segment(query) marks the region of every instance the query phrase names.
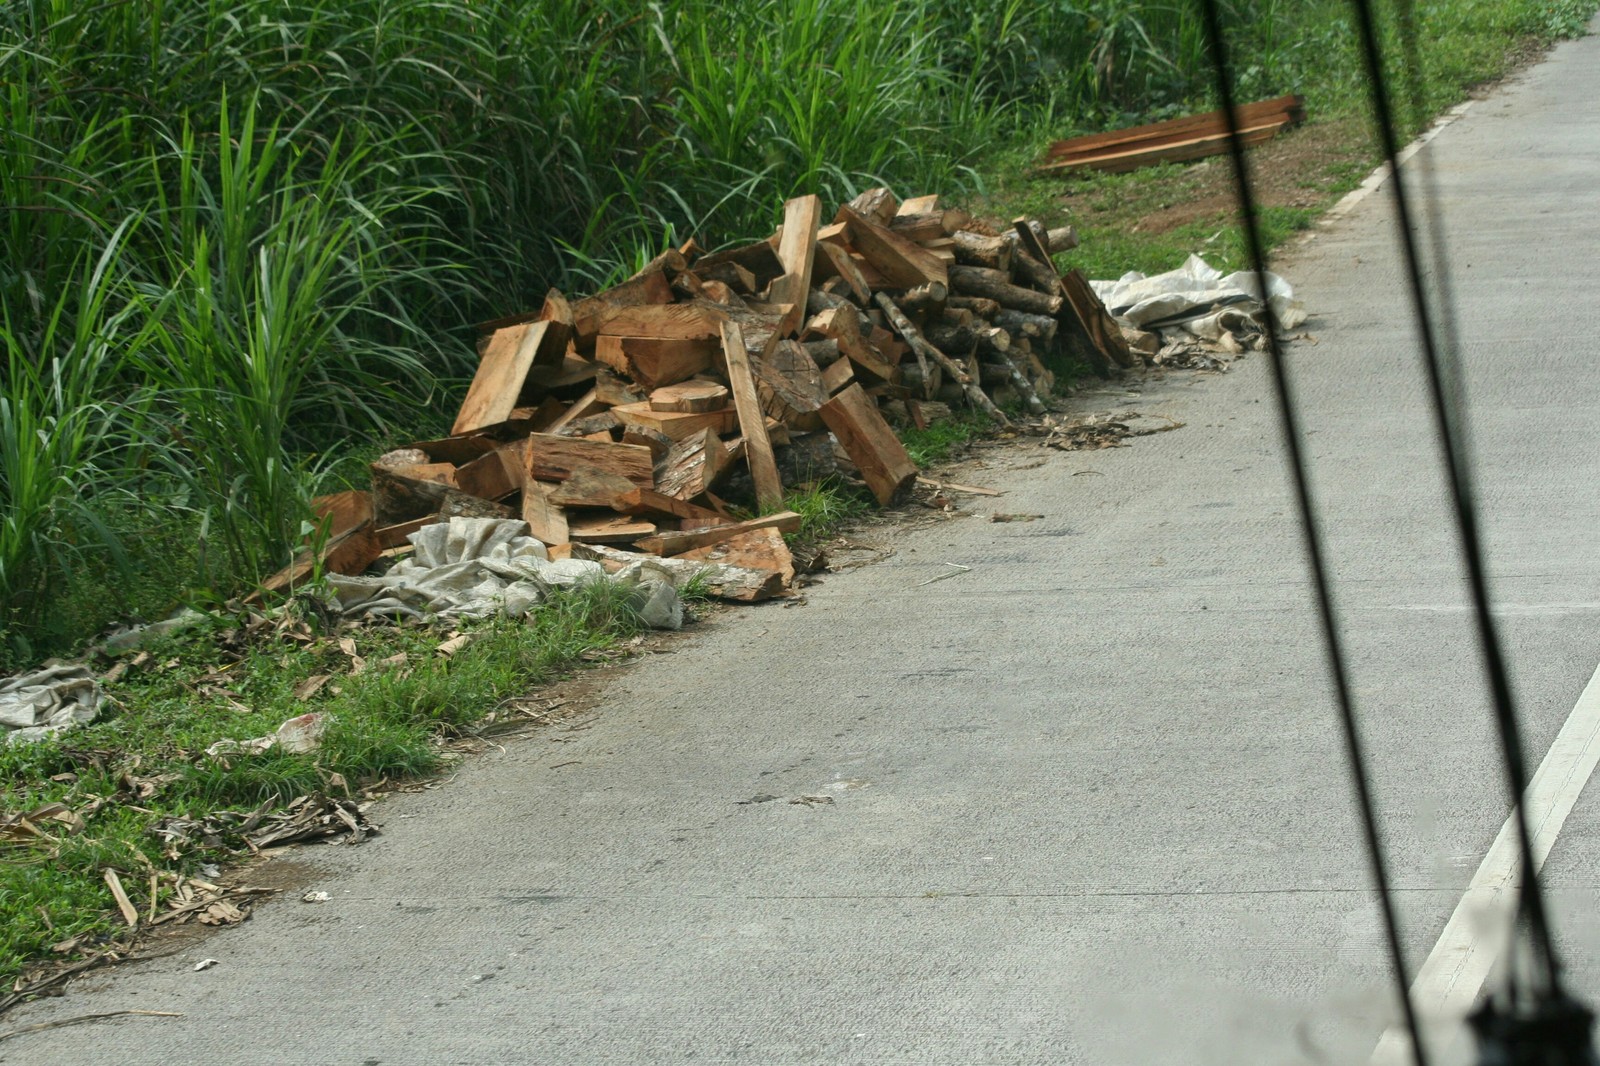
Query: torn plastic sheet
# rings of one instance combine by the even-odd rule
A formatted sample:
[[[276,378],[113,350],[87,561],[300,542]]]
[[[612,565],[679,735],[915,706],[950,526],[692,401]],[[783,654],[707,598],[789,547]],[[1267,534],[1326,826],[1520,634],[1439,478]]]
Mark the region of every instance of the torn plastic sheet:
[[[1178,269],[1150,277],[1134,271],[1115,281],[1092,281],[1091,286],[1115,318],[1143,330],[1159,332],[1170,341],[1170,332],[1182,331],[1208,341],[1221,341],[1225,335],[1251,326],[1260,329],[1261,295],[1254,272],[1240,271],[1225,276],[1194,254]],[[1266,272],[1267,295],[1281,329],[1291,329],[1305,322],[1306,314],[1288,282],[1276,274]]]
[[[97,716],[104,698],[101,688],[87,665],[52,662],[37,670],[0,681],[0,727],[8,743],[38,740],[91,721]]]
[[[670,572],[645,560],[611,575],[596,561],[574,559],[551,561],[544,544],[530,535],[527,523],[512,519],[454,517],[409,534],[416,553],[380,576],[328,575],[335,594],[335,607],[348,616],[414,619],[486,618],[499,614],[520,619],[536,609],[554,589],[608,582],[634,589],[630,602],[645,623],[654,628],[678,629],[683,623],[683,607]]]

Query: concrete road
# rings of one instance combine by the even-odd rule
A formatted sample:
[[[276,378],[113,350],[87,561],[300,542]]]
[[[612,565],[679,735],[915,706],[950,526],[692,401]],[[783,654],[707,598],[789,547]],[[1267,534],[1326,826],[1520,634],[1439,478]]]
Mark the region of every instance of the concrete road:
[[[1097,406],[1173,416],[1186,427],[1110,451],[994,450],[962,477],[1007,491],[963,518],[895,537],[888,561],[826,580],[802,606],[749,609],[724,617],[690,644],[619,673],[586,728],[556,731],[469,766],[447,788],[382,804],[383,838],[359,849],[306,849],[324,905],[285,900],[186,953],[80,981],[68,998],[13,1011],[5,1027],[127,1008],[184,1014],[72,1026],[0,1043],[3,1062],[296,1064],[589,1063],[1364,1063],[1395,1012],[1261,361],[1253,356],[1222,377],[1179,377],[1103,393]],[[1431,143],[1454,233],[1494,581],[1535,756],[1548,750],[1600,661],[1600,377],[1594,293],[1600,286],[1600,116],[1600,37],[1565,45],[1528,76],[1478,104]],[[1282,264],[1316,315],[1292,356],[1309,408],[1308,425],[1413,966],[1430,952],[1507,814],[1394,251],[1386,198],[1374,195]],[[1592,788],[1580,794],[1546,866],[1576,987],[1599,996],[1600,805]],[[989,523],[990,511],[1044,515],[1033,522]]]

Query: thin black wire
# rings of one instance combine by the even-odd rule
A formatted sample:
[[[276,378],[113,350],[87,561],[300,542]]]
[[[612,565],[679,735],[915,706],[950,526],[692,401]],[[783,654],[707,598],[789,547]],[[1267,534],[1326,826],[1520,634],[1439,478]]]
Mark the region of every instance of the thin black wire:
[[[1454,432],[1442,376],[1440,352],[1428,306],[1426,288],[1398,156],[1398,145],[1390,111],[1382,53],[1369,0],[1353,0],[1357,13],[1376,123],[1384,155],[1389,160],[1391,190],[1422,347],[1431,401],[1447,465],[1451,503],[1464,555],[1477,632],[1490,689],[1510,794],[1522,871],[1520,900],[1550,993],[1560,993],[1559,970],[1537,874],[1523,802],[1528,781],[1523,744],[1497,626],[1492,615],[1478,525],[1468,472]]]
[[[1365,762],[1364,747],[1354,705],[1304,456],[1296,403],[1279,339],[1278,323],[1266,287],[1266,258],[1259,230],[1255,200],[1239,132],[1230,67],[1218,9],[1218,0],[1200,0],[1214,67],[1219,100],[1229,133],[1229,147],[1236,179],[1241,219],[1262,302],[1266,342],[1286,449],[1291,468],[1302,535],[1310,563],[1320,621],[1327,653],[1372,875],[1379,898],[1387,946],[1416,1066],[1427,1066],[1427,1057],[1409,990],[1409,980]]]

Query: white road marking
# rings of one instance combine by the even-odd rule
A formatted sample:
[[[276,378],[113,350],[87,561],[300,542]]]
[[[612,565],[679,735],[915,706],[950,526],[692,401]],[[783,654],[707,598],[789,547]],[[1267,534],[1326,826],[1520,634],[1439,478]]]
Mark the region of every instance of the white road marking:
[[[1451,916],[1441,936],[1411,984],[1410,998],[1426,1028],[1432,1029],[1435,1022],[1446,1022],[1452,1032],[1476,1004],[1487,978],[1506,943],[1505,932],[1510,928],[1521,874],[1512,821],[1507,819]],[[1576,801],[1600,760],[1600,670],[1598,666],[1529,784],[1525,799],[1535,870],[1541,868]],[[1400,1066],[1411,1062],[1409,1037],[1400,1026],[1391,1026],[1383,1035],[1370,1061],[1376,1066]]]

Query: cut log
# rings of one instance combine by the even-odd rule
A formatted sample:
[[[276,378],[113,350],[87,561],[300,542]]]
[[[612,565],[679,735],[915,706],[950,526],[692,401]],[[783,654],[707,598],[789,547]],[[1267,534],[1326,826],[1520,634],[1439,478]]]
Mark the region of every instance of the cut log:
[[[851,242],[863,256],[893,287],[907,289],[932,282],[949,287],[948,269],[942,260],[902,236],[846,207],[841,209],[846,221]]]
[[[1048,344],[1056,335],[1059,323],[1057,318],[1044,315],[1035,315],[1007,308],[1003,308],[993,318],[994,324],[1016,337],[1027,337]]]
[[[750,520],[686,532],[661,532],[638,541],[637,545],[641,550],[667,557],[678,555],[684,552],[724,542],[736,536],[762,529],[773,529],[785,534],[798,531],[803,521],[802,516],[790,510]]]
[[[946,237],[943,212],[911,214],[898,213],[889,223],[889,228],[898,235],[917,243]]]
[[[554,486],[530,478],[525,481],[522,496],[521,518],[529,525],[532,536],[548,546],[568,543],[570,539],[568,524],[564,509],[551,500],[550,493]]]
[[[751,270],[737,262],[729,260],[707,266],[702,263],[695,266],[693,273],[705,282],[716,281],[724,284],[734,291],[744,295],[756,295],[760,290],[757,285],[755,274]]]
[[[936,282],[930,282],[908,290],[895,299],[896,304],[908,313],[920,313],[944,306],[948,294],[947,285]]]
[[[755,483],[758,505],[764,510],[774,509],[782,503],[783,493],[766,430],[763,410],[740,326],[732,322],[725,324],[722,334],[722,347],[741,431],[745,441],[746,459]]]
[[[970,403],[1004,425],[1010,425],[1009,420],[983,391],[979,383],[962,367],[937,347],[929,343],[912,322],[884,294],[879,293],[876,298],[883,311],[923,364],[924,389],[933,377],[925,363],[931,362],[937,365],[957,382]]]
[[[768,416],[791,428],[803,431],[820,429],[822,425],[818,409],[827,398],[822,386],[821,371],[803,346],[793,341],[781,341],[769,358],[751,361],[751,367],[764,410]]]
[[[545,321],[500,328],[491,336],[475,375],[453,425],[451,434],[458,435],[506,420],[516,406],[529,372],[539,354],[552,324]]]
[[[949,295],[946,300],[946,308],[968,310],[978,317],[985,319],[993,319],[1001,312],[1001,308],[997,301],[984,297]]]
[[[550,487],[546,493],[549,502],[564,507],[615,508],[616,502],[638,487],[632,480],[593,467],[579,467],[574,469],[571,476],[565,480]]]
[[[1001,271],[969,266],[950,267],[950,283],[953,291],[961,294],[986,297],[994,300],[1003,306],[1035,314],[1054,315],[1059,313],[1066,300],[1060,295],[1049,295],[1015,285],[1001,279],[1005,276]]]
[[[597,515],[571,515],[568,520],[568,532],[570,540],[575,543],[608,544],[631,544],[656,532],[656,524],[622,516],[601,514]]]
[[[895,213],[896,218],[928,213],[938,210],[939,194],[912,196],[899,204]]]
[[[1050,253],[1056,254],[1072,250],[1078,247],[1079,240],[1074,227],[1070,225],[1062,227],[1047,229],[1046,247]]]
[[[648,390],[683,381],[711,367],[719,348],[718,342],[710,339],[662,339],[615,336],[601,336],[596,340],[595,354],[598,361],[623,374]]]
[[[615,439],[615,432],[623,425],[610,408],[604,408],[600,412],[568,423],[555,432],[559,435],[573,437],[583,437],[591,439]]]
[[[658,411],[684,413],[700,413],[719,410],[727,406],[731,396],[726,388],[714,382],[699,380],[693,380],[656,389],[649,394],[648,404],[651,409]]]
[[[674,441],[681,440],[707,429],[719,435],[735,432],[740,429],[738,415],[733,407],[703,412],[672,412],[655,410],[650,403],[622,405],[610,410],[627,427],[657,432]]]
[[[822,407],[823,418],[882,506],[890,505],[916,478],[917,468],[894,432],[880,414],[875,404],[858,385],[851,385]]]
[[[819,369],[828,367],[843,357],[843,353],[837,340],[832,337],[820,340],[804,342],[803,346]]]
[[[1011,337],[1005,330],[982,324],[960,326],[942,322],[929,322],[922,332],[929,342],[943,352],[963,352],[976,351],[984,355],[1000,357],[1011,349]]]
[[[497,519],[514,517],[515,512],[510,506],[474,496],[451,489],[446,495],[440,506],[437,517],[438,521],[444,522],[453,517],[482,518],[493,518]]]
[[[375,523],[381,526],[410,520],[437,511],[448,493],[454,489],[453,480],[454,467],[448,463],[421,467],[387,467],[375,465],[371,467],[372,493]]]
[[[653,471],[649,448],[611,442],[600,442],[533,433],[525,443],[527,480],[561,481],[571,477],[576,468],[590,467],[625,478],[636,484],[647,487],[653,485]]]
[[[685,500],[694,500],[713,487],[727,465],[726,452],[717,435],[708,429],[675,444],[665,457],[660,460],[655,479],[656,487],[662,494]]]
[[[1013,258],[1012,269],[1014,280],[1039,292],[1054,295],[1062,294],[1059,283],[1059,275],[1053,265],[1035,260],[1030,254],[1019,254]]]
[[[961,230],[952,234],[953,248],[958,263],[973,266],[1008,271],[1011,264],[1012,246],[1001,237],[988,236]]]

